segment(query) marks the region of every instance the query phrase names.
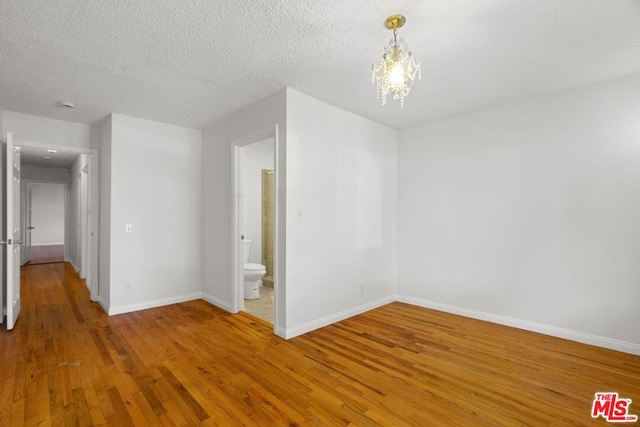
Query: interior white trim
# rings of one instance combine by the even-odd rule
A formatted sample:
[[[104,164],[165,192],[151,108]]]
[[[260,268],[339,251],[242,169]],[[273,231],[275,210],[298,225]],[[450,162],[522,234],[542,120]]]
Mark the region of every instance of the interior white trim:
[[[80,276],[79,271],[79,269],[71,259],[67,259],[69,260],[65,260],[65,262],[68,262],[73,268],[78,275],[79,276]]]
[[[205,301],[221,309],[236,315],[237,311],[235,311],[234,313],[232,305],[227,302],[208,294],[204,293],[202,293],[202,297],[201,298]]]
[[[109,314],[109,306],[99,294],[98,296],[95,300],[95,302],[96,302],[101,306],[105,313]]]
[[[200,299],[202,298],[202,294],[198,292],[184,295],[181,295],[158,299],[137,304],[128,305],[116,307],[109,307],[108,312],[108,316],[127,313],[174,304]]]
[[[276,175],[274,213],[274,252],[275,256],[274,265],[274,316],[273,320],[274,334],[283,337],[279,333],[280,318],[284,309],[278,302],[284,279],[278,267],[279,261],[278,257],[280,245],[284,242],[286,236],[279,236],[286,231],[279,229],[279,218],[284,212],[280,212],[279,203],[280,195],[279,186],[280,178],[284,172],[280,166],[278,153],[280,148],[278,134],[278,125],[276,124],[259,131],[231,141],[232,184],[231,200],[232,208],[231,247],[232,253],[232,304],[230,312],[236,313],[242,310],[244,301],[243,288],[243,272],[241,267],[244,247],[240,242],[240,237],[244,232],[239,216],[243,211],[243,200],[244,194],[242,188],[243,160],[243,147],[252,143],[270,139],[274,139],[274,167]]]
[[[363,313],[396,301],[474,319],[485,321],[551,336],[640,356],[640,345],[632,343],[538,323],[495,314],[450,305],[402,295],[386,297],[346,310],[288,329],[277,327],[273,330],[276,335],[287,340],[295,337]],[[239,313],[233,310],[232,305],[208,294],[199,294],[195,293],[187,295],[157,300],[134,305],[117,307],[112,309],[99,297],[97,301],[109,315],[121,314],[151,308],[198,299],[202,299],[215,306],[232,314]]]
[[[315,320],[303,324],[292,328],[283,329],[279,328],[277,330],[277,335],[283,337],[281,338],[289,339],[343,320],[396,301],[395,296],[389,296],[358,306]]]
[[[466,317],[481,320],[556,337],[590,345],[596,346],[632,354],[640,355],[640,345],[632,343],[594,335],[538,323],[490,313],[439,303],[417,298],[399,295],[397,301],[413,305],[432,309]]]

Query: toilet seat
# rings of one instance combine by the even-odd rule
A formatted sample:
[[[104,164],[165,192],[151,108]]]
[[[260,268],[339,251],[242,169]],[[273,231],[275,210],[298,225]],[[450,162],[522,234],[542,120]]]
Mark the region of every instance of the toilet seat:
[[[264,270],[267,268],[263,265],[254,263],[246,263],[243,265],[243,269],[246,271],[255,271]]]

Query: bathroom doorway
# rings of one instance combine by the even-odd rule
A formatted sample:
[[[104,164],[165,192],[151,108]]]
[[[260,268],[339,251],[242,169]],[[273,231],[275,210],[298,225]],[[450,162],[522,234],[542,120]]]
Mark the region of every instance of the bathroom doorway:
[[[238,309],[273,324],[275,313],[275,288],[277,284],[275,278],[275,200],[276,196],[275,185],[275,136],[254,139],[237,147],[236,174],[238,195],[237,224],[240,233],[238,259]]]
[[[262,191],[261,196],[262,218],[262,263],[266,269],[266,274],[263,279],[264,286],[273,289],[274,279],[274,229],[275,183],[275,171],[271,169],[263,169],[261,181]]]

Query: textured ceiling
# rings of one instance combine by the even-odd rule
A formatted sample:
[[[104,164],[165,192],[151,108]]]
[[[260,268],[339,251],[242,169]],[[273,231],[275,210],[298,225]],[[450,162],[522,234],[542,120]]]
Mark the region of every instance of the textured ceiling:
[[[103,0],[1,0],[0,5],[0,106],[7,110],[84,123],[94,123],[112,112],[200,129],[286,86],[397,129],[640,72],[640,0],[413,0],[385,1],[301,0],[296,1],[254,0],[149,0],[145,1]],[[422,80],[416,83],[402,110],[396,101],[381,107],[370,79],[371,63],[378,59],[392,34],[381,25],[391,13],[404,13],[408,22],[399,32],[423,66]],[[64,99],[77,103],[76,110],[65,110],[55,105]]]

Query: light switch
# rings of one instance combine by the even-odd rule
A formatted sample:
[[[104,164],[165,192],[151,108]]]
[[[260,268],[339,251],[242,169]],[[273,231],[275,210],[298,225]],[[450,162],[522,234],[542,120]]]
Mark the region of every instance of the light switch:
[[[133,232],[132,225],[133,224],[126,224],[125,227],[125,233],[131,233]]]

